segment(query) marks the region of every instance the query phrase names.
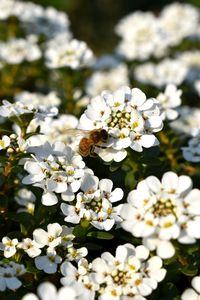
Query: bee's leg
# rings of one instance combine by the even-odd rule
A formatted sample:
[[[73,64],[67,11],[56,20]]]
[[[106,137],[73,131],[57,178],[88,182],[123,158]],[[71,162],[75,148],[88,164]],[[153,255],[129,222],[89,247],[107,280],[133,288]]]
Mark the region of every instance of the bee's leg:
[[[94,144],[91,148],[90,152],[90,156],[93,157],[97,157],[98,155],[98,154],[94,152],[95,148]]]

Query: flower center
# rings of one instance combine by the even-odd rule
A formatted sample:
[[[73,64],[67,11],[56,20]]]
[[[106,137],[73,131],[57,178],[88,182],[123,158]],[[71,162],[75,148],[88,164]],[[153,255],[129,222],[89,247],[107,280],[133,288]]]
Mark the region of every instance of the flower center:
[[[130,125],[131,114],[128,112],[122,111],[118,111],[116,112],[112,112],[111,116],[110,117],[107,121],[107,123],[109,127],[122,129],[123,128],[128,128],[132,127]]]
[[[154,214],[155,217],[164,217],[171,214],[177,217],[177,206],[173,203],[171,199],[160,198],[150,209],[150,212]]]

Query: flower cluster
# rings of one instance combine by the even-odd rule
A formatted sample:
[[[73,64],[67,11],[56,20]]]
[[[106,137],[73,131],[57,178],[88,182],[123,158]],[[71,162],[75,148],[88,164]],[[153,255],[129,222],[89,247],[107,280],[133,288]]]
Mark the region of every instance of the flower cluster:
[[[1,261],[0,264],[0,292],[2,292],[6,290],[6,289],[15,290],[21,287],[22,283],[17,277],[23,275],[26,271],[24,265],[20,264],[18,264],[12,261],[8,263],[5,263]]]
[[[67,262],[64,262],[61,267],[61,271],[64,276],[61,280],[61,282],[65,287],[77,281],[85,286],[89,290],[88,295],[88,299],[94,300],[94,291],[98,300],[110,300],[114,299],[119,300],[123,298],[138,299],[146,299],[145,297],[151,294],[153,290],[157,287],[158,283],[164,279],[166,271],[162,266],[162,260],[157,256],[153,256],[149,259],[149,252],[147,248],[141,245],[136,247],[130,244],[125,244],[117,247],[115,256],[108,252],[104,252],[101,257],[94,259],[88,266],[85,261],[83,266],[80,261],[78,270]]]
[[[99,180],[96,176],[86,175],[81,185],[81,190],[84,192],[81,192],[76,195],[75,204],[71,205],[65,204],[66,203],[61,204],[61,209],[65,216],[66,215],[65,221],[75,224],[79,224],[81,219],[84,219],[90,222],[95,228],[108,231],[112,228],[115,223],[121,222],[121,219],[119,215],[120,205],[116,207],[112,207],[112,204],[122,199],[123,193],[122,189],[118,188],[112,191],[113,184],[111,180],[107,179],[103,179]]]
[[[39,187],[44,190],[41,201],[43,205],[49,206],[54,205],[58,203],[58,199],[57,194],[61,194],[61,198],[65,201],[72,201],[74,198],[74,193],[78,191],[80,187],[85,174],[92,171],[86,168],[84,162],[79,154],[74,152],[72,149],[61,142],[57,142],[51,145],[50,143],[46,142],[43,146],[39,147],[30,147],[29,150],[32,154],[32,158],[25,160],[24,169],[30,174],[23,178],[23,183]]]
[[[185,38],[193,35],[198,34],[199,18],[199,11],[189,4],[174,3],[164,8],[159,17],[155,17],[152,13],[137,11],[123,18],[116,26],[116,33],[122,37],[122,40],[117,48],[117,52],[122,55],[128,60],[145,60],[152,56],[160,57],[166,54],[169,48],[178,44]]]
[[[33,300],[147,300],[170,299],[195,300],[200,299],[199,253],[200,247],[200,186],[199,182],[200,142],[200,12],[198,8],[186,3],[173,3],[164,7],[161,11],[134,11],[119,21],[113,31],[121,37],[116,49],[108,30],[102,40],[98,38],[100,18],[96,18],[96,12],[100,7],[95,4],[95,36],[99,39],[91,45],[75,37],[80,37],[89,42],[91,27],[85,21],[90,4],[80,14],[85,24],[80,30],[77,21],[75,36],[70,29],[70,22],[66,13],[51,7],[20,0],[0,0],[0,67],[1,71],[0,110],[0,279],[0,299]],[[57,3],[72,16],[78,12],[79,4],[71,0]],[[116,5],[116,12],[123,4]],[[105,53],[105,49],[110,49],[111,53]]]
[[[141,152],[143,148],[148,148],[157,145],[159,143],[154,133],[161,130],[163,125],[157,100],[153,98],[147,99],[145,94],[141,90],[136,88],[132,89],[128,87],[122,87],[113,92],[106,91],[102,92],[101,96],[98,96],[92,99],[86,110],[80,119],[79,128],[91,130],[97,128],[102,128],[106,130],[110,137],[106,145],[106,149],[97,148],[95,150],[102,159],[106,161],[110,161],[113,159],[116,161],[121,161],[126,157],[127,153],[125,149],[129,147],[135,151]]]
[[[198,227],[199,225],[200,211],[198,203],[200,195],[200,189],[192,189],[192,182],[190,177],[183,175],[179,177],[173,172],[168,172],[163,175],[161,182],[154,176],[150,176],[137,184],[137,189],[130,192],[128,196],[128,203],[123,205],[121,212],[121,215],[123,219],[122,226],[125,230],[131,232],[134,236],[143,238],[143,243],[151,250],[156,250],[158,255],[163,258],[168,258],[173,256],[175,252],[175,249],[170,241],[176,238],[180,243],[187,244],[195,243],[196,239],[200,238]]]

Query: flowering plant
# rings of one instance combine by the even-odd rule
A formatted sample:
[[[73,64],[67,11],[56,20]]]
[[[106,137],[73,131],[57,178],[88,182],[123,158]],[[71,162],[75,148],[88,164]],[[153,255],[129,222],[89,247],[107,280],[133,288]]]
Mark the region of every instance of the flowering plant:
[[[200,108],[199,104],[200,90],[200,10],[191,4],[173,3],[163,8],[159,13],[136,11],[118,21],[113,31],[120,37],[111,54],[100,55],[84,42],[73,36],[67,14],[52,7],[45,7],[31,2],[16,0],[0,0],[0,67],[1,71],[0,114],[0,299],[33,300],[147,300],[170,299],[195,300],[200,298],[200,155]]]

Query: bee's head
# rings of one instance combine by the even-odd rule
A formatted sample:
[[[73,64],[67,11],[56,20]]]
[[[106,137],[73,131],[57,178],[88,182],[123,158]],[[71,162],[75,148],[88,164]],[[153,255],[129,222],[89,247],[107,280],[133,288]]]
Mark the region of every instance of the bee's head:
[[[103,142],[107,142],[109,136],[107,131],[104,129],[102,129],[101,132],[101,137]]]

